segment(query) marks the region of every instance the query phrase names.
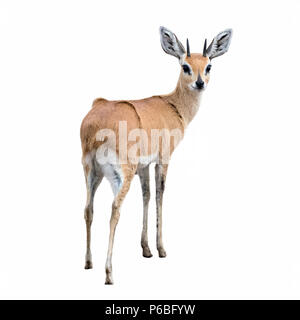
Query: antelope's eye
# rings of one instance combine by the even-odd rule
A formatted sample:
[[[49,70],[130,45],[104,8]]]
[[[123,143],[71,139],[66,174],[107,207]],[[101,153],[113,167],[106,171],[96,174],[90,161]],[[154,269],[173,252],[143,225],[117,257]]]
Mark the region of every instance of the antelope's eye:
[[[209,64],[206,68],[205,74],[206,73],[207,75],[210,71],[212,66],[210,65]]]
[[[184,65],[182,66],[184,73],[186,73],[190,75],[191,73],[191,71],[188,65]]]

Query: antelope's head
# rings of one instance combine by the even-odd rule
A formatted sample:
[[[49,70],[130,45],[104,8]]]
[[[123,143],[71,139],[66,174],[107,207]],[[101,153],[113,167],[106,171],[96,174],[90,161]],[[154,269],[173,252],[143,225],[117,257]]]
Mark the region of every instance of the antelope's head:
[[[161,44],[163,49],[166,53],[177,57],[182,68],[179,80],[182,85],[193,91],[199,92],[205,89],[209,81],[211,68],[211,60],[216,57],[223,55],[228,50],[232,34],[232,29],[225,30],[217,35],[207,48],[207,40],[205,40],[202,54],[200,53],[191,53],[188,38],[187,41],[186,50],[180,41],[179,41],[174,33],[164,27],[160,27]]]

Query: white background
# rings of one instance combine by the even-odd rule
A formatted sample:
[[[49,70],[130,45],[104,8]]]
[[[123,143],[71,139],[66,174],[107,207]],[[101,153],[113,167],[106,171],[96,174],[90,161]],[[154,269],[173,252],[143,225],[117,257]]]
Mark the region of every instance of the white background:
[[[299,1],[98,1],[0,1],[0,136],[1,142],[0,261],[0,298],[53,299],[129,299],[138,298],[248,299],[300,298],[300,161],[299,140],[300,136],[299,71]],[[104,286],[104,268],[106,256],[112,195],[108,182],[104,181],[98,190],[95,201],[92,246],[94,270],[84,270],[85,226],[83,215],[86,194],[81,162],[79,131],[81,120],[89,110],[93,99],[100,96],[109,99],[143,98],[155,94],[168,93],[175,87],[180,69],[176,58],[166,55],[161,48],[158,30],[160,24],[170,28],[184,44],[188,36],[192,52],[201,52],[205,37],[210,39],[225,28],[233,27],[234,33],[229,52],[213,61],[211,80],[198,113],[188,129],[184,140],[174,154],[169,170],[164,200],[163,229],[167,259],[159,259],[155,247],[155,209],[153,197],[150,206],[150,246],[154,255],[150,260],[142,258],[140,239],[142,223],[142,200],[139,182],[136,177],[123,206],[116,234],[113,259],[115,286]],[[155,195],[153,179],[151,189]]]

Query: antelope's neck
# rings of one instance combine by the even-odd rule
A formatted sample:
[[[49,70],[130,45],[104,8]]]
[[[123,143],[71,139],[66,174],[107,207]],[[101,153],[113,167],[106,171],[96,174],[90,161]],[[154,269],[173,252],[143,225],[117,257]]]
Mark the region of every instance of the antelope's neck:
[[[164,96],[166,101],[174,105],[182,118],[184,122],[185,127],[190,123],[196,114],[199,108],[202,92],[193,91],[186,87],[182,86],[180,81],[178,81],[177,85],[174,91],[169,94]]]

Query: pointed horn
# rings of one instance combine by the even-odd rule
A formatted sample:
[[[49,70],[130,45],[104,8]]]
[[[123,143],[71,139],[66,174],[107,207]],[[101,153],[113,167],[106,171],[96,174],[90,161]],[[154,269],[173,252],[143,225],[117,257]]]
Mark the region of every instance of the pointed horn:
[[[207,51],[207,39],[205,39],[203,51],[203,56],[206,57]]]
[[[187,51],[187,56],[190,57],[190,50],[189,41],[188,38],[186,43]]]

